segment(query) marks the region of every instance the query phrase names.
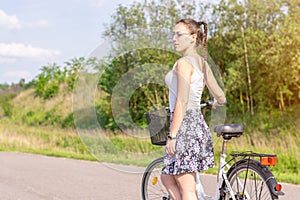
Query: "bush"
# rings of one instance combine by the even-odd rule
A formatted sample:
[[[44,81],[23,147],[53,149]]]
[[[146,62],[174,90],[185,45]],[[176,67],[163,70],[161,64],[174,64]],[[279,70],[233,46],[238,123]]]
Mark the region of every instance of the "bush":
[[[75,128],[73,113],[71,113],[63,120],[62,124],[62,128]]]
[[[25,114],[22,118],[22,122],[26,124],[31,126],[44,125],[56,125],[62,122],[62,120],[61,116],[55,114],[53,110],[51,110],[46,112],[40,111],[42,110],[39,110],[35,111],[30,111]]]
[[[13,108],[12,97],[13,99],[15,95],[6,95],[1,97],[0,98],[0,107],[2,108],[4,116],[11,117],[13,114]]]

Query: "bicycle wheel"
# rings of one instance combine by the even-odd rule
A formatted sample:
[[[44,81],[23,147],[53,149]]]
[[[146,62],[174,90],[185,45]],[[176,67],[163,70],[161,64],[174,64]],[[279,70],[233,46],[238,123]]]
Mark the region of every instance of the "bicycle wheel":
[[[235,199],[240,200],[249,200],[247,199],[256,200],[273,200],[278,199],[278,196],[272,193],[271,186],[269,182],[270,178],[270,174],[263,171],[267,169],[259,165],[253,160],[248,163],[248,161],[239,163],[231,168],[228,172],[228,180],[234,193]],[[233,200],[227,188],[225,196],[225,200]]]
[[[169,195],[167,191],[161,181],[161,172],[163,165],[163,158],[159,158],[150,163],[149,165],[144,173],[142,181],[142,185],[141,190],[142,188],[142,196],[143,200],[170,200]]]

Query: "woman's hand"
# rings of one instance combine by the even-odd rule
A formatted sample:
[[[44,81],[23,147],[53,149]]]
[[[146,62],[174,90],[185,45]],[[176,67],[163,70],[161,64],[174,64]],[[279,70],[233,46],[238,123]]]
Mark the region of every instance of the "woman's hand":
[[[222,106],[226,105],[226,101],[225,99],[224,103],[219,103],[215,98],[214,101],[212,105],[212,108],[215,109],[220,106]]]
[[[171,156],[175,154],[176,150],[176,139],[168,139],[166,147],[166,151],[168,155],[169,154]]]
[[[165,148],[168,155],[174,155],[176,151],[176,139],[169,139],[168,138],[167,143]]]

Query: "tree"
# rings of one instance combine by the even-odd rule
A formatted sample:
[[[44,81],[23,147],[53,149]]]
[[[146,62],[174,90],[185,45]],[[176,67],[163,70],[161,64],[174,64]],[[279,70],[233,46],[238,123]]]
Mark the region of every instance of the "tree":
[[[148,1],[146,0],[141,3],[136,2],[128,6],[119,5],[116,11],[112,16],[112,23],[106,26],[106,30],[103,35],[107,40],[112,41],[113,50],[110,56],[110,61],[100,79],[99,87],[108,94],[102,98],[102,108],[98,107],[99,113],[103,120],[110,124],[110,128],[116,129],[117,127],[113,120],[119,120],[118,125],[130,127],[126,111],[127,105],[120,106],[118,116],[113,117],[113,104],[118,105],[128,100],[129,107],[129,111],[135,123],[141,125],[145,124],[144,113],[145,112],[157,105],[166,106],[168,102],[167,93],[167,88],[160,83],[164,81],[164,76],[173,65],[178,56],[170,45],[171,43],[170,36],[174,25],[176,21],[183,17],[189,17],[197,19],[201,19],[199,9],[195,1],[173,0],[175,1],[153,0]],[[131,84],[122,85],[122,89],[118,89],[121,83],[122,78],[130,76]],[[140,87],[136,87],[134,83],[141,83]],[[143,67],[148,70],[138,70]],[[110,107],[104,109],[104,105]],[[135,88],[134,92],[130,91]],[[104,101],[108,101],[105,105]],[[146,79],[149,79],[147,83]]]
[[[65,65],[66,76],[66,80],[65,80],[68,86],[68,88],[71,92],[74,88],[76,79],[77,79],[78,75],[79,72],[84,70],[91,66],[97,66],[97,59],[94,57],[87,58],[81,57],[77,58],[74,58],[69,61],[65,62],[66,66]]]
[[[36,94],[44,99],[48,99],[53,97],[58,94],[60,83],[64,82],[66,75],[66,71],[59,68],[61,67],[54,63],[54,64],[47,66],[43,66],[41,70],[42,71],[36,78],[35,84]]]
[[[299,74],[298,70],[288,70],[285,68],[287,61],[287,56],[290,59],[295,56],[294,52],[286,51],[286,47],[289,42],[289,37],[285,37],[283,29],[289,29],[287,25],[287,19],[292,16],[292,12],[287,7],[287,1],[279,0],[274,0],[270,1],[264,0],[246,0],[240,1],[231,0],[227,1],[223,1],[213,9],[218,17],[217,21],[219,25],[213,35],[212,40],[216,46],[214,48],[213,56],[225,71],[226,76],[225,81],[226,87],[229,92],[229,98],[234,101],[243,110],[245,103],[250,112],[250,85],[245,85],[250,79],[253,96],[253,101],[255,109],[262,109],[266,110],[278,107],[283,109],[286,101],[291,101],[293,94],[289,89],[292,84],[294,89],[296,84],[291,81],[293,77],[292,74]],[[244,37],[240,28],[243,27],[244,33]],[[288,46],[293,51],[294,47]],[[285,56],[280,52],[286,52]],[[249,67],[247,73],[247,62]],[[299,27],[299,25],[294,24],[294,26]],[[245,47],[247,47],[247,51],[245,53]],[[293,6],[297,7],[294,3]],[[296,2],[292,0],[290,2]]]
[[[219,68],[225,83],[227,99],[230,103],[229,113],[252,113],[256,110],[262,110],[266,111],[276,108],[285,109],[285,107],[299,101],[299,53],[296,47],[299,43],[299,21],[297,17],[299,13],[299,3],[295,0],[222,0],[217,4],[204,4],[194,1],[182,1],[178,0],[170,1],[156,0],[145,1],[141,3],[135,2],[127,7],[120,5],[112,17],[112,23],[107,25],[103,36],[114,44],[110,62],[100,80],[100,88],[107,92],[106,101],[110,103],[113,91],[120,78],[138,65],[166,60],[170,68],[178,55],[168,53],[170,41],[166,40],[176,20],[183,18],[201,19],[205,16],[208,22],[210,31],[208,43],[208,50],[213,60]],[[164,96],[163,88],[158,89],[154,84],[148,90],[140,87],[130,101],[130,105],[135,108],[144,101],[141,97],[148,98],[146,102],[151,102],[146,109],[154,102],[160,104],[164,98],[156,98],[155,91],[161,91],[160,95]],[[155,49],[160,49],[159,53],[153,57]],[[138,116],[142,115],[132,111],[133,115]],[[144,94],[140,93],[144,89]],[[107,113],[111,118],[111,113]]]

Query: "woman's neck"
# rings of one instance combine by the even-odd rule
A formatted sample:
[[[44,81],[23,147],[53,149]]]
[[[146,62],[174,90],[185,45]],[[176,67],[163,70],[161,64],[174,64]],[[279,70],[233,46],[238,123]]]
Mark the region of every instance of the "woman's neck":
[[[184,56],[198,55],[197,50],[196,52],[196,48],[190,48],[186,49],[183,53]]]

